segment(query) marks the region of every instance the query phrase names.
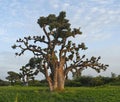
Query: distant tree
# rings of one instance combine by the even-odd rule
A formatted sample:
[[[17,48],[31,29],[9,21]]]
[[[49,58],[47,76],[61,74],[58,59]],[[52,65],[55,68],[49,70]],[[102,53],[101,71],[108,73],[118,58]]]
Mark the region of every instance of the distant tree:
[[[30,68],[29,67],[21,66],[23,67],[19,70],[22,72],[19,73],[23,83],[23,85],[28,86],[28,83],[30,79],[34,80],[33,74]]]
[[[120,75],[117,76],[118,80],[120,80]]]
[[[116,78],[116,74],[112,72],[111,73],[111,78],[114,78],[112,79]]]
[[[34,57],[30,59],[28,63],[24,66],[23,65],[21,69],[20,67],[20,72],[21,70],[20,74],[23,84],[28,86],[28,84],[29,80],[30,80],[34,81],[35,75],[37,75],[39,71],[38,67],[40,60],[39,62],[39,58],[36,58]]]
[[[84,43],[76,44],[69,39],[71,37],[75,38],[77,34],[78,35],[81,35],[82,33],[80,30],[80,28],[77,28],[71,29],[70,24],[68,19],[66,19],[66,13],[62,11],[63,12],[60,12],[58,16],[51,14],[46,17],[40,17],[37,22],[42,29],[45,35],[41,36],[40,35],[31,37],[32,36],[24,37],[24,39],[19,38],[16,42],[18,43],[17,45],[15,44],[11,47],[14,49],[19,48],[22,50],[19,52],[15,54],[19,56],[23,54],[24,54],[24,52],[28,50],[32,52],[33,52],[34,56],[36,56],[41,59],[39,63],[38,69],[44,74],[49,85],[50,91],[59,90],[63,90],[64,88],[65,80],[67,77],[69,72],[79,73],[77,72],[85,69],[90,68],[91,68],[97,71],[98,72],[100,72],[101,69],[105,71],[108,66],[100,63],[99,62],[100,57],[97,58],[93,56],[89,59],[85,59],[85,55],[82,56],[80,53],[80,50],[86,50],[87,48]]]
[[[9,84],[9,82],[7,81],[3,81],[5,80],[0,79],[0,86],[8,86]]]
[[[18,81],[20,81],[20,75],[17,73],[13,71],[8,71],[8,76],[6,77],[7,81],[8,79],[11,84],[12,85],[13,85]]]
[[[91,83],[91,86],[97,86],[104,85],[104,82],[102,76],[98,76],[93,78],[92,79],[90,83]]]

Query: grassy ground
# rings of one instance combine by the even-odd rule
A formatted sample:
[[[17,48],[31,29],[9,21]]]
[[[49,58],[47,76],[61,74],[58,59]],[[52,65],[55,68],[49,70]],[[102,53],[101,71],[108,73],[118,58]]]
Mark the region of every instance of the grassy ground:
[[[118,86],[113,86],[115,87],[110,86],[98,87],[90,87],[92,88],[84,87],[77,87],[73,88],[69,87],[65,88],[65,91],[61,92],[50,92],[44,87],[22,87],[18,86],[20,87],[0,87],[0,102],[120,102],[120,87]]]

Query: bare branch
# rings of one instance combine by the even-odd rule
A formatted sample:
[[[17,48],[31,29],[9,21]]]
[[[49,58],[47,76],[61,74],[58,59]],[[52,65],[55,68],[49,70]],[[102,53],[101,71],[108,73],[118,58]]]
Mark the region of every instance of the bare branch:
[[[76,71],[76,72],[87,68],[91,68],[95,70],[99,73],[101,69],[102,70],[106,70],[108,66],[109,65],[102,64],[98,62],[100,58],[101,57],[95,58],[97,57],[91,57],[91,59],[90,60],[86,59],[85,61],[83,60],[78,61],[74,61],[74,63],[69,66],[69,67],[65,69],[65,74],[69,73],[68,72],[73,70],[74,68]]]

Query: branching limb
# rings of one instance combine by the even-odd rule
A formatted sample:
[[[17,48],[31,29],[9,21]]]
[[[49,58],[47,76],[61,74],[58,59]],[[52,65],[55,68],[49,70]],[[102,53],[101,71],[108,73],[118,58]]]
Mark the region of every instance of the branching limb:
[[[87,58],[86,60],[74,61],[74,63],[69,66],[69,67],[65,69],[65,73],[66,75],[69,71],[73,72],[72,71],[75,70],[74,72],[76,72],[76,73],[85,69],[90,68],[94,69],[95,70],[99,73],[101,69],[102,70],[106,70],[108,66],[108,65],[100,63],[99,64],[100,57],[96,58],[97,57],[92,57],[88,60]]]

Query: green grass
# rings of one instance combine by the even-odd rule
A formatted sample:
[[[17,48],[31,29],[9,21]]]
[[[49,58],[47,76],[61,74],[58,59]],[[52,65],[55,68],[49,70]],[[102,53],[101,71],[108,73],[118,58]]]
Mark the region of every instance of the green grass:
[[[115,87],[110,86],[98,87],[77,87],[73,88],[69,87],[65,88],[65,91],[61,92],[49,92],[47,88],[45,87],[23,87],[18,86],[14,87],[0,87],[0,102],[120,102],[120,87],[118,86],[113,86]]]

